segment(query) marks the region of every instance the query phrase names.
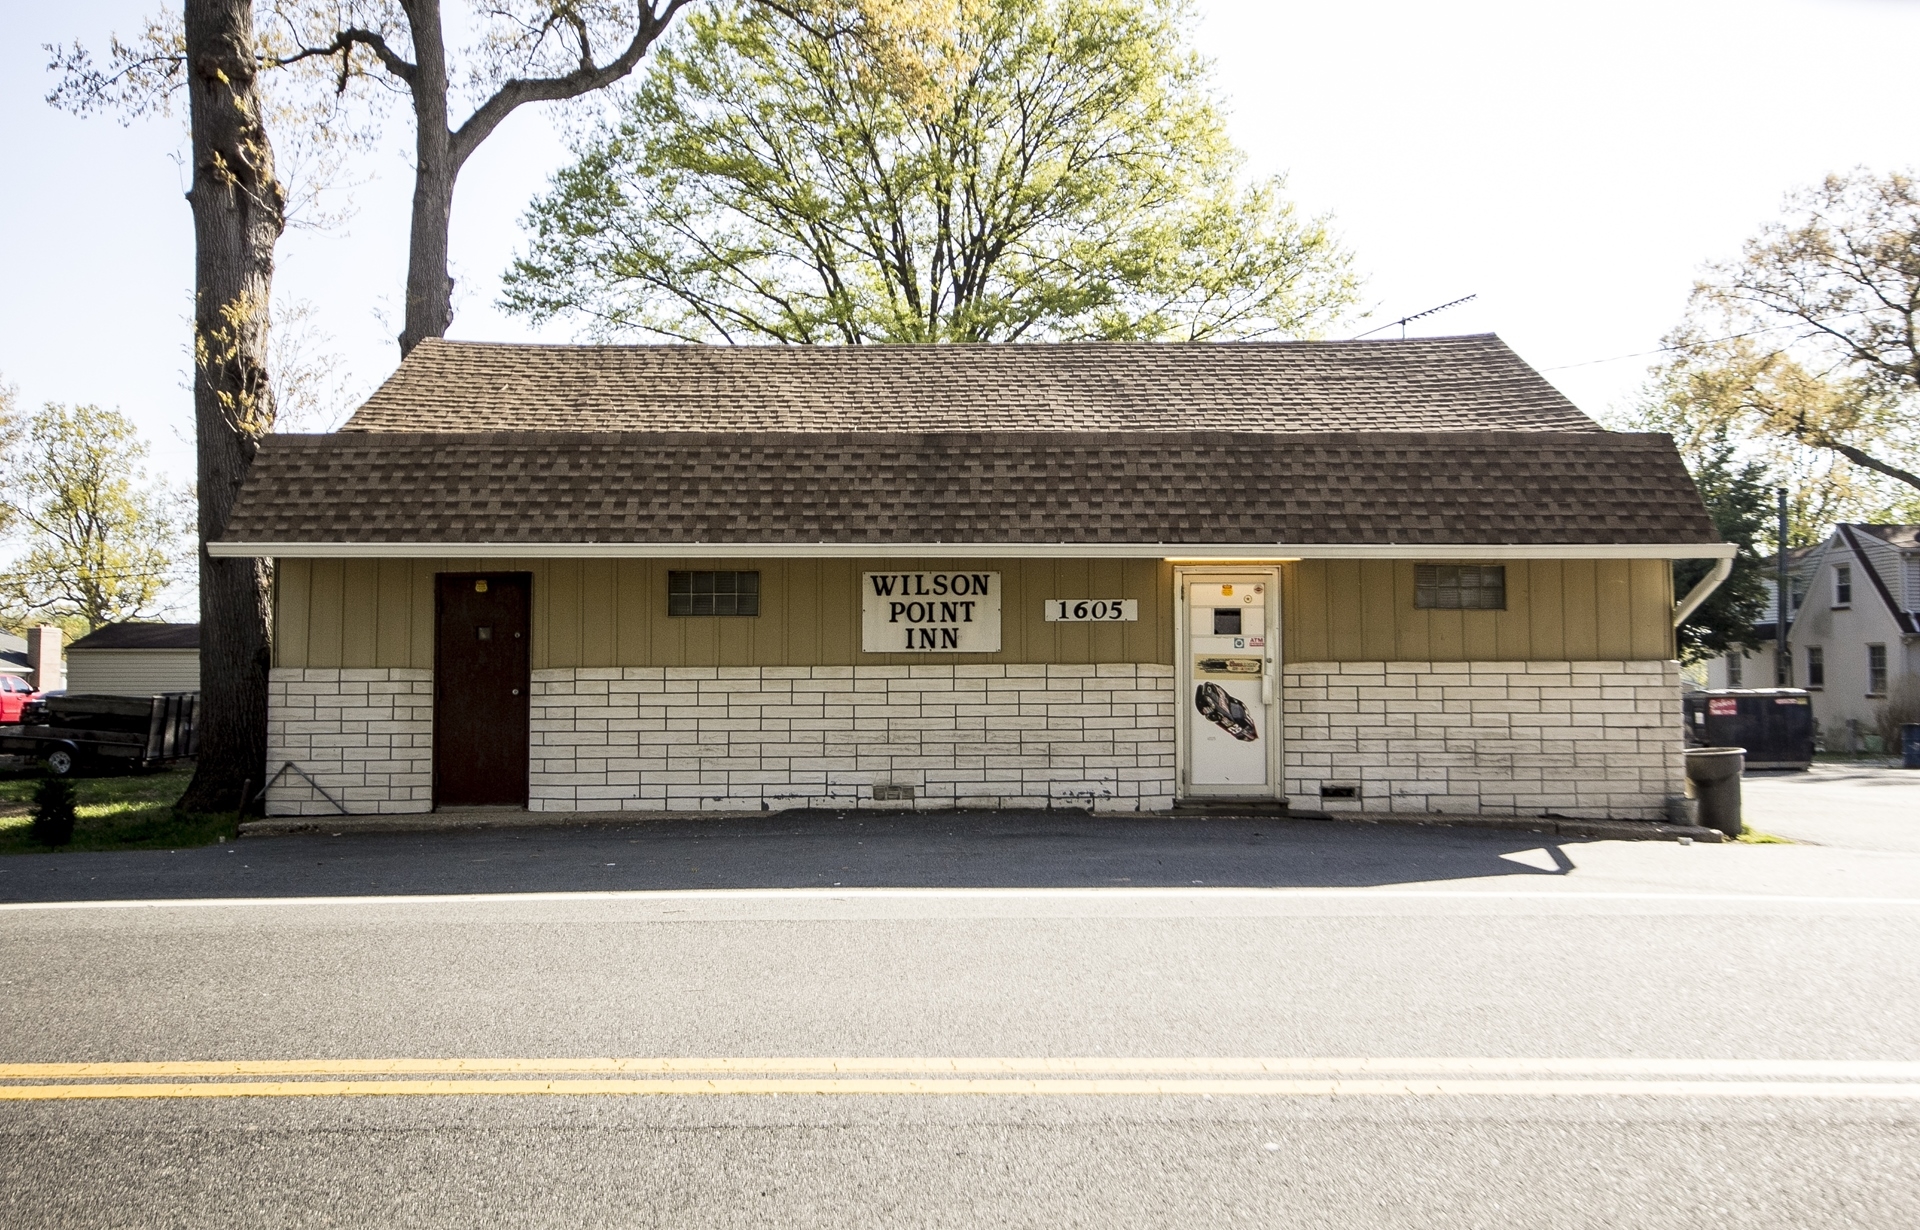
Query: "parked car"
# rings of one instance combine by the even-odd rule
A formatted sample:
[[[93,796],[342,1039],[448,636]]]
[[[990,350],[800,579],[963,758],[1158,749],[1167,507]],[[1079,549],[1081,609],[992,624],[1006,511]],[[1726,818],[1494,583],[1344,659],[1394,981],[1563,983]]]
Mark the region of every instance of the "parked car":
[[[33,687],[23,678],[9,674],[0,674],[0,724],[15,723],[22,720],[22,712],[27,703],[36,696]]]

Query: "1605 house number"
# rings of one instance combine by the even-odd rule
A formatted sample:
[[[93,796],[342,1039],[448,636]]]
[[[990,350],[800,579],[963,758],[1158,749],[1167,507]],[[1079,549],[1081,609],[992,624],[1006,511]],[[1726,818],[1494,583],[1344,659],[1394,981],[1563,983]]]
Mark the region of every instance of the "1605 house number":
[[[993,571],[865,573],[862,577],[863,650],[872,653],[926,652],[991,653],[1001,649],[1000,574]]]
[[[1138,601],[1133,599],[1081,600],[1045,600],[1045,621],[1050,622],[1113,622],[1138,620]]]

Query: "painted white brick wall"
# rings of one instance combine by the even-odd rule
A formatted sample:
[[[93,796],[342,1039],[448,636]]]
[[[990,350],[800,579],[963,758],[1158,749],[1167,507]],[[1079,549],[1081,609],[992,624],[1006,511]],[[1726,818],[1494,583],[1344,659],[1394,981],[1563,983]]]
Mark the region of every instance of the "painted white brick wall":
[[[811,806],[996,807],[1090,806],[1102,810],[1163,810],[1172,804],[1175,768],[1171,667],[1149,664],[744,668],[584,668],[535,671],[533,684],[531,806],[535,810],[722,810]],[[914,787],[913,802],[873,802],[874,785]]]
[[[398,813],[431,811],[433,672],[419,669],[323,669],[275,668],[269,680],[268,773],[291,761],[314,778],[352,813]],[[290,769],[267,792],[265,808],[268,815],[337,815],[336,808]]]
[[[531,807],[536,810],[723,810],[814,806],[874,806],[873,786],[913,786],[916,798],[879,807],[1088,805],[1101,810],[1163,810],[1173,803],[1175,702],[1170,666],[1103,664],[776,668],[610,668],[535,671],[532,704]],[[1502,663],[1295,663],[1282,681],[1286,793],[1296,807],[1382,811],[1657,819],[1682,786],[1677,665],[1671,661]],[[275,669],[270,680],[269,769],[293,761],[357,814],[421,812],[431,809],[431,671]],[[290,771],[268,791],[269,815],[329,815],[335,808]],[[1356,800],[1322,800],[1325,782],[1358,785]]]
[[[1667,661],[1589,661],[1585,662],[1297,663],[1286,666],[1283,679],[1284,771],[1288,799],[1296,808],[1536,816],[1548,811],[1575,818],[1664,819],[1668,797],[1682,794],[1684,774],[1677,662]],[[1322,800],[1323,783],[1356,784],[1361,796],[1354,800]]]

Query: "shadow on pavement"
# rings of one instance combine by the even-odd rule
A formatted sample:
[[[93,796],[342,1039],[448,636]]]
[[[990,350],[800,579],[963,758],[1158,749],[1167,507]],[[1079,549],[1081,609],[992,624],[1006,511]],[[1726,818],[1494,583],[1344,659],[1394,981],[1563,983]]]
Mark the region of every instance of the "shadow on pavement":
[[[27,855],[0,860],[0,902],[630,890],[844,887],[1361,887],[1501,876],[1565,875],[1574,867],[1563,838],[1467,828],[1415,828],[1267,818],[1135,818],[1041,811],[886,814],[815,811],[743,819],[669,820],[429,832],[260,837],[191,850]],[[1527,861],[1502,857],[1534,850]]]

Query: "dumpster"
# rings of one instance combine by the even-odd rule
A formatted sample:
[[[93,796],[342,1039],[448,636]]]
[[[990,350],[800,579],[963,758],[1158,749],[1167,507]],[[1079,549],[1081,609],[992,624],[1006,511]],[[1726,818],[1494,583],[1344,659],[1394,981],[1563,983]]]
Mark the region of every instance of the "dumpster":
[[[1738,837],[1743,831],[1741,796],[1741,776],[1745,766],[1745,749],[1738,747],[1688,748],[1684,754],[1689,796],[1698,800],[1698,823],[1705,827],[1717,829],[1731,837]]]
[[[1901,741],[1902,767],[1912,769],[1920,769],[1920,723],[1907,723],[1900,726]]]
[[[1690,747],[1741,747],[1746,749],[1746,769],[1805,769],[1811,766],[1814,752],[1813,717],[1808,692],[1804,689],[1770,689],[1713,689],[1685,694],[1682,699],[1686,723],[1686,741]]]

